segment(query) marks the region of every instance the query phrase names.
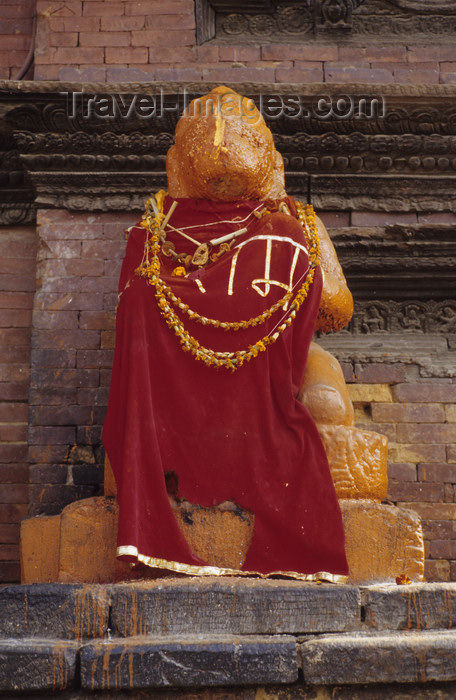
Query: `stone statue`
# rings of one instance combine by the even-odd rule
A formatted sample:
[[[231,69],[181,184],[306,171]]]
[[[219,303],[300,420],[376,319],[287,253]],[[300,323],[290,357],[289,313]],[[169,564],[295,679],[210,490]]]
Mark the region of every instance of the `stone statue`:
[[[380,504],[386,494],[386,437],[355,428],[353,408],[338,361],[311,340],[315,330],[326,332],[344,327],[352,316],[353,302],[331,240],[311,206],[296,202],[285,194],[283,161],[254,102],[223,86],[192,102],[177,125],[175,144],[167,155],[168,190],[151,196],[141,221],[131,229],[119,284],[116,346],[109,403],[103,436],[106,449],[105,496],[69,504],[60,515],[26,521],[22,533],[23,580],[104,581],[174,572],[198,575],[284,576],[306,581],[346,582],[350,570],[351,582],[386,580],[401,574],[422,578],[423,552],[420,522],[407,511]],[[60,544],[60,554],[38,568],[43,548],[35,545],[52,532]],[[118,522],[117,564],[114,559],[114,537]]]

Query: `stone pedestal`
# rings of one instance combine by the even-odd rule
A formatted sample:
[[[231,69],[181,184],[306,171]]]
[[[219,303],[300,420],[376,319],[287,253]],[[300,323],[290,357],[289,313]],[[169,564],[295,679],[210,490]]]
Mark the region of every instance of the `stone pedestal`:
[[[23,567],[23,583],[50,581],[51,571],[55,581],[97,583],[161,576],[166,574],[146,568],[132,569],[130,565],[117,560],[115,555],[118,512],[118,505],[113,497],[98,497],[76,502],[66,507],[60,516],[38,517],[23,521],[21,542]],[[409,510],[363,501],[341,500],[346,536],[346,547],[350,570],[350,583],[364,583],[394,581],[397,576],[404,574],[414,581],[422,581],[424,568],[422,530],[419,517]],[[203,508],[184,503],[173,505],[176,517],[192,548],[212,565],[239,569],[242,565],[254,527],[254,518],[250,513],[232,509],[229,504],[213,508]],[[51,529],[60,529],[60,546],[53,549],[41,544]]]

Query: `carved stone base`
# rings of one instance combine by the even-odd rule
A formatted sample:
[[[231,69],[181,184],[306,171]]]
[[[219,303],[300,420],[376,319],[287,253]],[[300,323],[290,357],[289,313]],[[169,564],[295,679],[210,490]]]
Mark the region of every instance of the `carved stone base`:
[[[60,516],[37,517],[24,521],[22,527],[21,550],[23,565],[22,583],[48,582],[52,578],[60,582],[106,583],[137,578],[154,578],[167,573],[145,568],[133,568],[115,558],[118,514],[118,505],[114,498],[90,498],[66,506]],[[365,583],[394,581],[395,577],[404,574],[415,580],[423,580],[424,552],[420,518],[414,513],[404,509],[362,501],[341,501],[346,534],[346,547],[350,570],[350,583]],[[200,508],[186,504],[173,505],[179,524],[187,522],[183,530],[192,547],[211,564],[229,567],[241,567],[253,531],[254,520],[248,512],[231,511],[226,507]],[[49,528],[60,530],[60,545],[53,548],[40,546]],[[193,519],[187,518],[190,508]]]

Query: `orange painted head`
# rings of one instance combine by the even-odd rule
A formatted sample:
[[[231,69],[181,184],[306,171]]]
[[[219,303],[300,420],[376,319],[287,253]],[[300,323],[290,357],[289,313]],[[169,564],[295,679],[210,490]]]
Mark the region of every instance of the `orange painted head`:
[[[272,135],[253,101],[224,86],[219,86],[203,97],[194,99],[176,126],[175,145],[169,150],[167,158],[168,192],[173,198],[186,197],[219,201],[230,201],[251,199],[260,200],[284,196],[283,160],[275,148]]]

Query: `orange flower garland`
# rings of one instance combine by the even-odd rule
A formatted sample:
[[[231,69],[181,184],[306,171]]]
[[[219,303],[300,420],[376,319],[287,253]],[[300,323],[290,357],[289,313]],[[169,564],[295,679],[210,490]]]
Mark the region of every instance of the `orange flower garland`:
[[[268,345],[273,344],[293,321],[308,292],[314,278],[315,269],[318,265],[320,256],[318,234],[313,207],[296,202],[298,217],[309,244],[309,270],[305,280],[291,303],[286,319],[278,327],[276,331],[266,335],[245,350],[233,352],[222,352],[213,350],[202,345],[186,330],[183,323],[170,304],[174,304],[178,309],[194,321],[226,330],[235,330],[244,329],[264,323],[276,311],[290,301],[293,292],[288,291],[280,300],[256,317],[238,322],[226,322],[202,316],[185,304],[160,277],[160,240],[161,228],[164,220],[163,205],[165,194],[162,189],[155,197],[157,213],[152,210],[150,199],[146,204],[146,210],[142,219],[141,225],[148,230],[150,235],[145,244],[143,259],[136,271],[137,276],[145,277],[156,290],[155,294],[160,312],[169,327],[178,338],[184,351],[190,352],[196,360],[203,361],[207,366],[224,367],[234,371],[267,349]]]

